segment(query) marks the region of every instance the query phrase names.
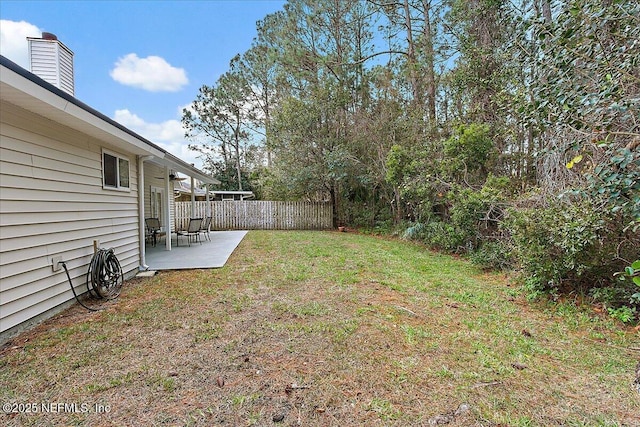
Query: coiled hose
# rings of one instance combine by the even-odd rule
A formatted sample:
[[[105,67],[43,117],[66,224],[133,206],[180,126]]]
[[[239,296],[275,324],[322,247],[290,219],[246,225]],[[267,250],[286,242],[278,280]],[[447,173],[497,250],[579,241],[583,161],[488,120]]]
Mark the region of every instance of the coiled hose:
[[[113,250],[114,249],[99,249],[92,257],[86,277],[86,284],[88,292],[93,296],[99,299],[114,299],[118,297],[121,291],[123,280],[123,275],[121,266]],[[91,311],[97,311],[96,309],[88,307],[79,300],[74,288],[65,262],[60,262],[64,268],[75,298],[80,305]]]

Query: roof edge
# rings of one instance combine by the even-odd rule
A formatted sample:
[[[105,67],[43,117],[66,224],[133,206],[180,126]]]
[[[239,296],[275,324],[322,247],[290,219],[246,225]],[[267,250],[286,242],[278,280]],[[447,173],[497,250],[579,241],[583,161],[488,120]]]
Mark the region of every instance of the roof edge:
[[[167,151],[107,116],[79,100],[73,96],[55,86],[36,75],[32,73],[0,54],[0,64],[26,79],[48,91],[53,93],[68,102],[93,115],[103,121],[115,127],[155,149],[165,153]]]
[[[157,160],[163,161],[181,172],[207,183],[216,184],[221,182],[192,165],[173,155],[161,147],[112,119],[69,94],[20,66],[4,56],[0,55],[0,65],[6,68],[22,77],[81,109],[94,116],[100,120],[116,128],[134,138],[153,149],[163,154],[163,157]]]

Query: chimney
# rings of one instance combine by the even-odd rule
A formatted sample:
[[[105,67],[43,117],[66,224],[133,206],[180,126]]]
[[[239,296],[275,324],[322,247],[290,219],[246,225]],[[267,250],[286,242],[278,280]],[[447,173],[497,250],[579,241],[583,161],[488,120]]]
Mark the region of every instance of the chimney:
[[[42,38],[28,38],[30,67],[30,71],[55,86],[73,96],[75,96],[74,91],[73,52],[58,40],[56,36],[52,33],[42,32]]]

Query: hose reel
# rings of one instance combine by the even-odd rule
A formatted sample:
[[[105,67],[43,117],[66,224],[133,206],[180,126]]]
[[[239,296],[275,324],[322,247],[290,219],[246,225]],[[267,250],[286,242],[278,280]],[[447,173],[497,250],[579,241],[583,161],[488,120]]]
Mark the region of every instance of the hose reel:
[[[97,299],[105,299],[109,300],[117,298],[121,292],[123,281],[123,275],[121,266],[112,248],[108,249],[97,249],[94,254],[89,265],[86,277],[86,282],[87,290],[91,296]],[[91,311],[97,311],[96,309],[88,307],[79,300],[72,283],[70,275],[65,262],[60,262],[64,268],[71,288],[75,298],[80,305]]]
[[[123,275],[121,266],[113,250],[114,249],[99,249],[94,255],[89,266],[87,274],[87,288],[91,295],[99,299],[114,299],[118,297],[121,291],[123,280]],[[88,286],[91,282],[91,287]]]

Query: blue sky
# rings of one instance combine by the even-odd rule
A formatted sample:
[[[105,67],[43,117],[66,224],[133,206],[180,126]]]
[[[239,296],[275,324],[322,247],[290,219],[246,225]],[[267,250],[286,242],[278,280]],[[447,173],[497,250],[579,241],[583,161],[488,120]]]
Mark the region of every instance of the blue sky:
[[[189,151],[180,125],[181,109],[192,102],[203,84],[213,85],[221,74],[225,72],[232,57],[247,50],[256,34],[256,22],[281,9],[286,1],[264,0],[165,1],[50,1],[0,0],[0,54],[29,70],[26,37],[40,37],[42,31],[53,33],[74,53],[75,83],[76,98],[142,135],[183,159],[201,166],[196,153]]]

